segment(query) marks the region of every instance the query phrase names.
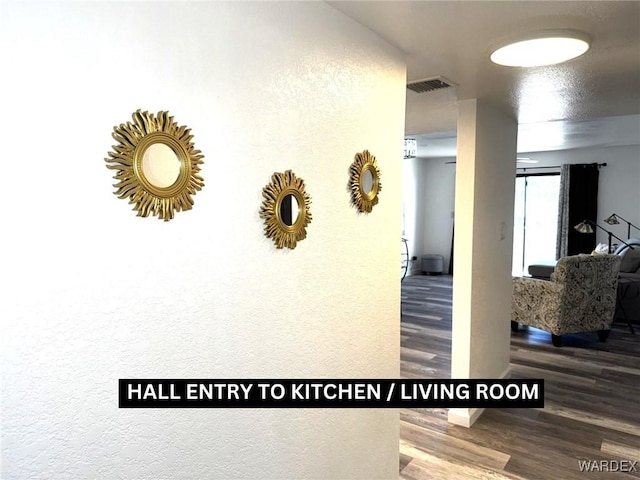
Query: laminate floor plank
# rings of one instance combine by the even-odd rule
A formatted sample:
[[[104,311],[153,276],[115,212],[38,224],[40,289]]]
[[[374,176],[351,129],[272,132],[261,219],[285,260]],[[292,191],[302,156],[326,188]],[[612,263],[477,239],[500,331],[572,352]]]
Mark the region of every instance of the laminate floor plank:
[[[544,406],[546,412],[551,413],[556,416],[574,419],[587,424],[606,428],[610,430],[618,431],[634,435],[639,431],[640,427],[637,422],[630,422],[617,419],[606,418],[592,412],[577,408],[572,408],[556,404],[550,403]]]
[[[613,440],[603,439],[601,446],[601,451],[621,458],[625,458],[639,462],[640,462],[640,447],[628,445],[623,443],[612,441]]]
[[[616,323],[606,342],[599,342],[595,333],[563,335],[563,347],[553,347],[549,333],[531,327],[521,328],[511,335],[511,379],[545,379],[545,407],[538,409],[487,409],[470,429],[447,423],[447,409],[400,409],[400,478],[407,480],[446,479],[537,479],[551,480],[594,479],[640,479],[640,335],[632,335],[626,324]],[[401,378],[414,379],[450,379],[451,359],[452,276],[407,276],[402,284]],[[632,466],[635,461],[635,471],[602,471],[620,465]]]
[[[459,438],[406,422],[400,422],[401,438],[406,442],[422,450],[454,462],[465,461],[484,468],[502,470],[509,460],[510,456],[498,450],[492,449],[468,440]]]
[[[401,439],[400,444],[400,451],[405,453],[406,455],[413,456],[413,460],[400,472],[400,478],[405,479],[420,480],[424,479],[441,480],[478,480],[482,479],[503,480],[521,480],[527,477],[523,477],[505,472],[500,472],[467,463],[446,460],[437,456],[405,443]]]
[[[401,356],[412,359],[417,360],[431,360],[436,356],[434,354],[416,349],[412,349],[407,347],[402,349]]]
[[[599,441],[602,450],[602,442],[606,439],[614,443],[623,445],[640,447],[638,436],[640,432],[633,433],[616,431],[606,427],[598,427],[588,423],[584,423],[571,418],[559,417],[552,413],[542,410],[538,410],[540,421],[548,424],[552,423],[556,428],[561,429],[573,435],[576,442],[585,443],[596,448]]]

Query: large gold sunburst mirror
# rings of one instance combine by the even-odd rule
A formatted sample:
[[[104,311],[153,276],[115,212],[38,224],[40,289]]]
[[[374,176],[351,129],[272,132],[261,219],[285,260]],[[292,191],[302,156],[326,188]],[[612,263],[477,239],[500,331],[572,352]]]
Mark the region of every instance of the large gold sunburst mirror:
[[[382,186],[380,179],[381,175],[376,159],[368,150],[356,154],[354,160],[349,169],[349,187],[351,195],[351,204],[361,212],[371,213],[373,207],[378,204],[379,196]]]
[[[138,216],[144,217],[155,215],[166,222],[173,218],[176,211],[189,210],[193,205],[193,195],[204,186],[204,179],[198,174],[203,157],[200,151],[195,149],[189,128],[177,124],[167,111],[161,111],[156,115],[138,110],[132,115],[133,121],[115,127],[112,136],[118,142],[105,160],[109,169],[116,170],[114,178],[118,181],[114,186],[116,190],[114,194],[123,199],[128,198]]]
[[[278,249],[287,248],[294,249],[298,242],[306,238],[306,226],[311,222],[312,216],[310,210],[311,199],[305,188],[303,179],[297,177],[290,169],[282,173],[277,172],[272,175],[270,183],[263,188],[263,201],[260,211],[260,216],[264,221],[265,227],[264,232],[266,237],[271,238]]]

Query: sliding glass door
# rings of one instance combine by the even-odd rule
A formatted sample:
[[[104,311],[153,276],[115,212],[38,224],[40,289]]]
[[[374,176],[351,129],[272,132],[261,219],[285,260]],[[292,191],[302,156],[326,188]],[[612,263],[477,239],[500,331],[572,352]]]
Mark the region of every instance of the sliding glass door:
[[[552,174],[534,174],[518,175],[516,179],[514,215],[514,235],[512,272],[514,276],[528,275],[528,265],[553,262],[556,255],[556,244],[558,213],[558,202],[560,179],[560,174],[554,173]]]

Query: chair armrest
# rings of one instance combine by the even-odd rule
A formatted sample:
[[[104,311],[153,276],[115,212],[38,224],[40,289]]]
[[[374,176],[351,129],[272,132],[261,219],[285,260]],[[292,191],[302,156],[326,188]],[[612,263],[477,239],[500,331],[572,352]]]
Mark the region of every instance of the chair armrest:
[[[560,333],[559,325],[562,312],[562,304],[565,288],[564,284],[551,281],[529,278],[513,277],[512,312],[512,320],[527,325],[538,327],[556,334]]]

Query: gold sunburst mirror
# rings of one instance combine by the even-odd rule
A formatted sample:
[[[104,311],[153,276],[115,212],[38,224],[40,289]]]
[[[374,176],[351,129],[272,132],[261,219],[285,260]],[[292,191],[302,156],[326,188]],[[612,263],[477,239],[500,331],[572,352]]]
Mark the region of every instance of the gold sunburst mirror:
[[[361,212],[371,213],[373,207],[378,204],[379,198],[379,194],[382,189],[382,185],[380,180],[381,174],[375,157],[367,150],[356,154],[353,162],[349,168],[349,187],[351,194],[351,204]]]
[[[176,211],[192,209],[193,203],[192,196],[205,185],[203,178],[198,174],[203,157],[200,151],[195,149],[189,128],[177,124],[167,111],[161,111],[156,115],[138,110],[132,115],[133,121],[115,127],[112,136],[118,142],[105,160],[109,169],[116,170],[114,178],[118,181],[114,186],[116,190],[114,194],[123,199],[128,198],[138,216],[144,217],[154,215],[167,222],[173,218]]]
[[[277,172],[272,175],[270,183],[263,188],[263,201],[260,211],[260,216],[264,221],[265,227],[264,232],[266,237],[271,238],[278,249],[287,248],[294,249],[298,242],[306,238],[306,228],[312,218],[310,210],[311,199],[305,188],[304,181],[296,176],[290,169],[282,173]]]

